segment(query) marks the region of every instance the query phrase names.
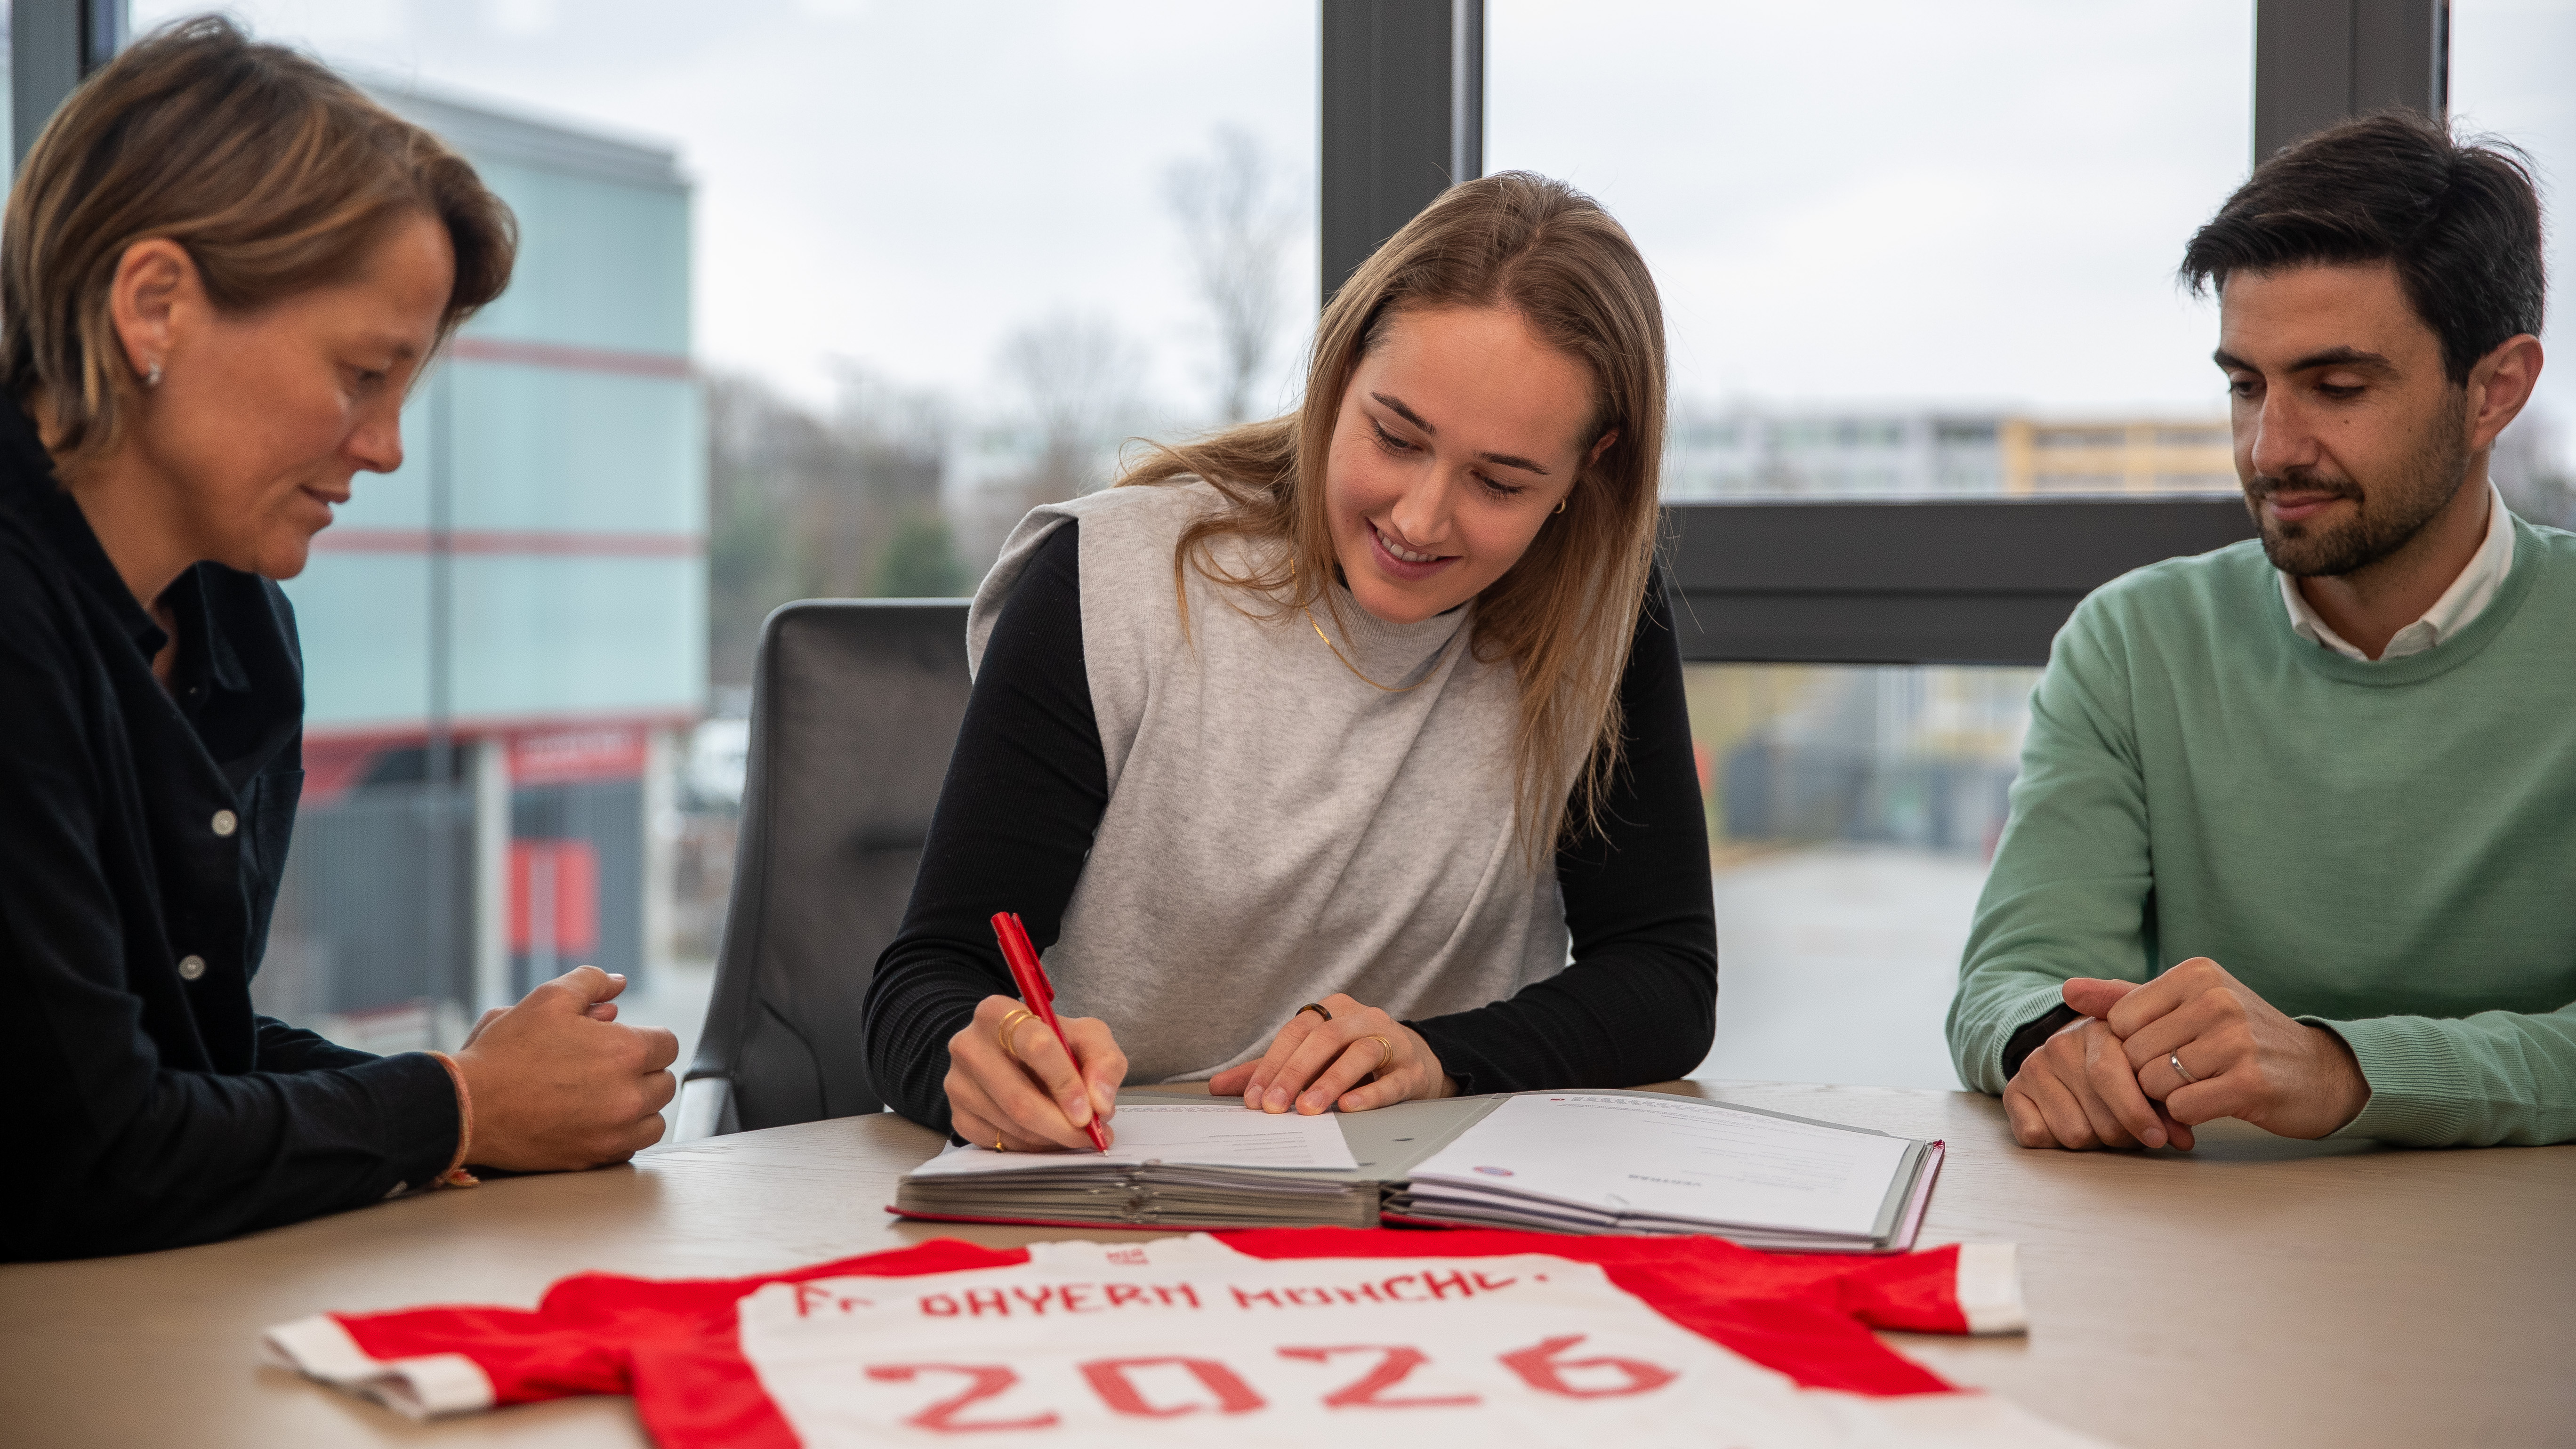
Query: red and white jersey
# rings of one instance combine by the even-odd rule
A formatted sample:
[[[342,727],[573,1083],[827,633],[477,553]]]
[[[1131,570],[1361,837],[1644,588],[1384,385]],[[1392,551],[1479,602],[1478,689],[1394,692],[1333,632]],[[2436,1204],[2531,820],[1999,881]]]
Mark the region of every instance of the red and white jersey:
[[[422,1418],[582,1393],[632,1393],[644,1425],[665,1449],[943,1442],[1083,1446],[1319,1444],[1318,1433],[1388,1422],[1412,1445],[1995,1446],[2091,1444],[1988,1394],[1958,1391],[1877,1341],[1872,1327],[1948,1333],[2019,1331],[2023,1320],[2010,1247],[1955,1247],[1889,1258],[1829,1259],[1757,1253],[1713,1239],[1571,1237],[1528,1233],[1302,1229],[992,1250],[950,1240],[753,1279],[669,1282],[583,1274],[554,1285],[537,1311],[458,1307],[308,1318],[270,1329],[267,1344],[302,1371]]]

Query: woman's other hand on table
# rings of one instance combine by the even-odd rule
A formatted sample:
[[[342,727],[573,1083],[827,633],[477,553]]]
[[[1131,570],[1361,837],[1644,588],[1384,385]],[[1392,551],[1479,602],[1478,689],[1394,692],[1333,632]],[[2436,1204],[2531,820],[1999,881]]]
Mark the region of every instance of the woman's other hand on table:
[[[1059,1018],[1072,1057],[1049,1030],[1015,998],[995,994],[982,1000],[970,1024],[949,1039],[950,1068],[944,1081],[955,1133],[970,1144],[1013,1151],[1093,1150],[1086,1126],[1097,1117],[1106,1133],[1115,1112],[1115,1096],[1129,1065],[1105,1022],[1095,1018]]]
[[[1278,1033],[1262,1060],[1219,1072],[1209,1082],[1213,1096],[1241,1095],[1247,1106],[1270,1112],[1312,1115],[1331,1109],[1360,1111],[1413,1099],[1455,1096],[1458,1090],[1427,1041],[1384,1011],[1337,992],[1318,1003],[1330,1016],[1302,1007]]]

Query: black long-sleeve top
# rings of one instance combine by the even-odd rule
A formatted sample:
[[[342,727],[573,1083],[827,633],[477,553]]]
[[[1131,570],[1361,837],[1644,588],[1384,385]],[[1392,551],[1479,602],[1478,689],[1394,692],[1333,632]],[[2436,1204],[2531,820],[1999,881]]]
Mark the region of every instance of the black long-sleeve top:
[[[903,923],[878,963],[864,1008],[871,1079],[891,1106],[914,1121],[947,1130],[947,1044],[986,995],[1015,993],[988,924],[995,911],[1017,909],[1039,951],[1053,943],[1108,801],[1105,760],[1085,669],[1076,521],[1067,520],[1040,546],[998,615],[970,696]],[[1642,605],[1621,687],[1625,759],[1600,812],[1603,829],[1558,849],[1555,865],[1573,949],[1567,969],[1486,1007],[1406,1023],[1422,1035],[1464,1092],[1633,1085],[1681,1076],[1701,1063],[1712,1040],[1717,962],[1707,843],[1678,650],[1659,574]]]
[[[193,566],[162,597],[179,630],[172,680],[165,690],[150,665],[169,638],[125,586],[17,405],[0,397],[0,1096],[11,1116],[7,1191],[0,1191],[0,1260],[93,1256],[199,1243],[365,1203],[432,1181],[449,1164],[461,1124],[447,1069],[425,1053],[376,1058],[254,1013],[248,988],[265,943],[301,785],[301,663],[289,604],[274,583],[210,563]]]

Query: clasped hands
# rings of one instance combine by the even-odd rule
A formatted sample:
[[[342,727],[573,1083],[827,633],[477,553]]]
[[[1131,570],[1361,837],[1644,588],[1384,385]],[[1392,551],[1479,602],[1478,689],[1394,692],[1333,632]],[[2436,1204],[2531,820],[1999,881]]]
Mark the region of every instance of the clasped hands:
[[[2085,1016],[2030,1052],[2002,1096],[2015,1138],[2024,1147],[2194,1147],[2193,1127],[2222,1117],[2239,1118],[2283,1137],[2322,1138],[2354,1120],[2371,1092],[2348,1045],[2334,1031],[2301,1023],[2282,1013],[2208,957],[2181,962],[2147,984],[2074,977],[2063,985],[2063,1000]]]
[[[662,1112],[675,1093],[676,1037],[668,1029],[620,1023],[617,1001],[627,978],[586,964],[536,987],[514,1006],[487,1010],[452,1057],[469,1090],[473,1123],[465,1159],[471,1165],[517,1171],[577,1170],[626,1160],[663,1137]]]
[[[968,1143],[1014,1151],[1088,1150],[1086,1125],[1096,1117],[1114,1139],[1115,1096],[1129,1066],[1107,1025],[1096,1018],[1061,1018],[1069,1053],[1041,1023],[1022,1013],[1017,999],[994,994],[980,1002],[972,1022],[949,1040],[950,1066],[945,1082],[955,1132]],[[1338,993],[1319,1002],[1330,1017],[1302,1008],[1278,1031],[1262,1059],[1219,1072],[1209,1081],[1211,1096],[1241,1096],[1246,1106],[1274,1113],[1366,1110],[1414,1098],[1455,1096],[1457,1088],[1426,1041],[1385,1012]]]

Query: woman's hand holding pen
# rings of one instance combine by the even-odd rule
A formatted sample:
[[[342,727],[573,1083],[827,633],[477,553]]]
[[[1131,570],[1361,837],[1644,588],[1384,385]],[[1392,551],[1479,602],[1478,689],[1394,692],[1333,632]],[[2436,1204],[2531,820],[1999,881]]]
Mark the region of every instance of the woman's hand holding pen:
[[[1241,1095],[1246,1105],[1273,1113],[1317,1114],[1327,1110],[1360,1111],[1412,1099],[1456,1096],[1458,1089],[1427,1042],[1385,1012],[1337,992],[1317,1004],[1323,1009],[1300,1008],[1279,1032],[1262,1060],[1219,1072],[1209,1081],[1213,1096]]]
[[[993,995],[982,1000],[971,1023],[949,1040],[950,1068],[944,1081],[956,1134],[973,1145],[1016,1151],[1092,1150],[1086,1126],[1096,1115],[1106,1131],[1114,1114],[1116,1093],[1127,1072],[1127,1061],[1105,1022],[1092,1017],[1059,1019],[1073,1056],[1013,996]]]

